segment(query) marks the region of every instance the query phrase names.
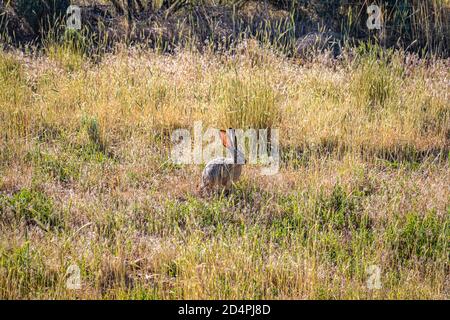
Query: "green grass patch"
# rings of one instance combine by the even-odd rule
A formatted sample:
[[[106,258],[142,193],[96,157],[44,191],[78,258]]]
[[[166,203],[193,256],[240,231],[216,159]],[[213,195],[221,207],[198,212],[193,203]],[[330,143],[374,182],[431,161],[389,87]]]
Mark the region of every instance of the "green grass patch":
[[[8,211],[12,213],[14,218],[18,220],[24,220],[28,223],[34,223],[45,229],[55,229],[63,227],[63,222],[61,216],[55,211],[53,201],[43,193],[39,191],[27,189],[23,189],[15,194],[10,196],[4,195],[0,196],[1,213],[6,215]]]

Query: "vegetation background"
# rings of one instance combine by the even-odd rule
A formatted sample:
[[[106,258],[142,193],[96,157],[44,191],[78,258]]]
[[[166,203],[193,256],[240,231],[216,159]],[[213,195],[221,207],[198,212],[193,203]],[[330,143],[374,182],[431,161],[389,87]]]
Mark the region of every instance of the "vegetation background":
[[[368,1],[135,1],[72,1],[82,8],[83,29],[79,31],[67,30],[65,15],[70,0],[2,1],[0,10],[0,298],[5,299],[181,299],[413,299],[449,299],[450,190],[449,25],[449,2],[444,0],[408,1],[399,0],[375,1],[384,10],[382,31],[366,29]],[[260,176],[258,166],[248,166],[232,194],[200,197],[197,192],[202,166],[175,166],[169,159],[172,130],[191,127],[199,119],[208,127],[280,128],[281,168],[277,176]],[[373,265],[380,268],[380,288],[369,286]],[[79,275],[80,289],[66,286]]]

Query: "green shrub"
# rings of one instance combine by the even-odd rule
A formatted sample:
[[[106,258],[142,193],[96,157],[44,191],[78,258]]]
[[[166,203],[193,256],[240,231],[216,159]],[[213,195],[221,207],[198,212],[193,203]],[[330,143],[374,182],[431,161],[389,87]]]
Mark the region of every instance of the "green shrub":
[[[362,229],[366,229],[370,230],[371,226],[371,222],[368,216],[360,211],[361,203],[363,195],[358,193],[354,194],[348,194],[340,185],[336,185],[329,196],[322,194],[320,194],[315,207],[315,220],[319,221],[320,229],[330,228],[334,230],[352,231]]]
[[[80,168],[78,163],[73,159],[69,155],[61,153],[56,156],[49,154],[39,152],[34,155],[32,155],[39,169],[42,173],[47,174],[58,181],[64,183],[68,183],[78,178],[80,173]]]
[[[429,260],[438,262],[441,261],[448,261],[448,253],[449,247],[448,240],[450,236],[449,220],[449,216],[443,217],[437,216],[435,212],[430,212],[424,215],[416,213],[410,213],[389,225],[387,229],[387,234],[386,239],[388,246],[392,251],[394,260],[397,264],[403,264],[411,260],[418,259]]]
[[[106,148],[106,144],[101,132],[100,125],[96,117],[83,116],[81,123],[81,129],[86,133],[87,139],[86,144],[82,147],[85,158],[91,158],[92,155],[100,156],[103,159],[102,155],[107,156]]]
[[[22,189],[21,191],[11,196],[2,196],[0,203],[1,212],[5,212],[7,210],[11,210],[16,219],[24,219],[28,222],[36,223],[45,227],[57,227],[61,225],[61,218],[55,214],[52,200],[47,197],[46,195],[41,192],[27,189]]]

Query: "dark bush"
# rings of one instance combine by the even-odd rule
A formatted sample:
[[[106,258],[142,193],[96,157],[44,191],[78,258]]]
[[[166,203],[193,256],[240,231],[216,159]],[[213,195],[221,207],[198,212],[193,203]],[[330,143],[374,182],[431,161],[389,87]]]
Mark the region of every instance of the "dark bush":
[[[65,15],[66,11],[70,4],[70,0],[16,0],[12,2],[18,16],[25,20],[34,33],[38,35],[45,31],[57,21]]]

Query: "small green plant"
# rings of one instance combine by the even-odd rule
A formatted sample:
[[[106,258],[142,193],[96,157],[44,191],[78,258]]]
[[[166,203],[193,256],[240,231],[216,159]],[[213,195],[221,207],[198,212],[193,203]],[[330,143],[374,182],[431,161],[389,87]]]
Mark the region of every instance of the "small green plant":
[[[386,239],[388,247],[392,250],[393,256],[395,263],[402,265],[414,259],[425,260],[429,260],[437,262],[448,262],[448,258],[450,233],[450,215],[439,217],[434,212],[429,212],[423,215],[415,212],[410,212],[405,217],[397,218],[395,222],[390,223],[387,229]]]
[[[101,133],[100,126],[98,120],[94,117],[84,116],[82,119],[82,128],[86,131],[88,138],[88,144],[83,147],[89,150],[87,151],[93,152],[97,152],[104,153],[106,150],[106,146]]]
[[[323,194],[320,194],[317,201],[315,215],[317,220],[318,218],[320,228],[327,228],[329,227],[334,230],[343,230],[350,231],[362,228],[370,228],[370,221],[368,216],[359,212],[361,199],[361,195],[356,194],[352,195],[346,193],[340,185],[336,185],[333,189],[331,195],[327,196]]]
[[[54,210],[53,203],[44,193],[38,191],[27,189],[22,189],[21,191],[9,197],[3,195],[2,206],[2,211],[11,210],[15,218],[19,220],[24,219],[28,222],[37,224],[45,228],[49,228],[61,227],[61,219]]]
[[[33,154],[34,159],[33,159],[42,173],[47,174],[58,181],[64,183],[68,183],[78,178],[80,173],[80,169],[78,163],[75,162],[76,160],[66,154],[53,155],[45,153],[39,151],[35,154]]]

